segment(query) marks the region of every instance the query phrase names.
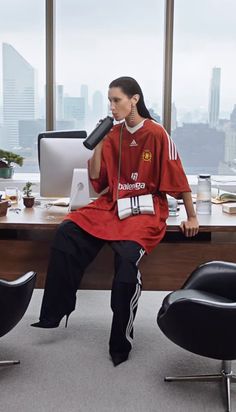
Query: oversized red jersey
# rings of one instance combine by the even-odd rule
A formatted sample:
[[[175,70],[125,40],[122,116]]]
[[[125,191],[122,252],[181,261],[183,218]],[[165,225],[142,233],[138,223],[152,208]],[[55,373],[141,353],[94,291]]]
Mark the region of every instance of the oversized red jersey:
[[[120,198],[148,194],[153,194],[155,210],[155,215],[135,215],[120,221],[117,211],[117,191],[118,179],[119,147],[121,124],[115,125],[108,134],[103,144],[100,175],[98,179],[90,179],[97,194],[107,188],[107,192],[88,205],[68,214],[66,218],[73,221],[86,231],[96,237],[108,240],[129,240],[138,242],[148,253],[160,242],[165,233],[168,214],[168,205],[166,197],[166,193],[177,198],[181,197],[181,193],[191,191],[174,143],[162,126],[147,118],[141,127],[133,133],[124,126],[122,133],[120,178],[118,194]]]

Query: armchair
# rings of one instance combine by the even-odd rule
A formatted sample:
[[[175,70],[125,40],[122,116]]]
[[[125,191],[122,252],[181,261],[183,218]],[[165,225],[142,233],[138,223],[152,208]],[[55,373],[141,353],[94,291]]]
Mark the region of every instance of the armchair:
[[[0,278],[0,338],[6,334],[17,325],[25,313],[28,307],[33,291],[36,279],[36,272],[30,271],[22,276],[16,280],[12,281],[7,281]],[[21,362],[18,360],[9,360],[5,361],[0,361],[0,366],[19,364]]]
[[[164,299],[162,305],[157,317],[157,322],[162,332],[173,342],[179,346],[193,353],[222,361],[222,369],[219,374],[199,375],[171,377],[166,377],[164,381],[203,380],[209,380],[213,381],[222,380],[225,386],[227,402],[227,411],[231,411],[230,398],[230,382],[236,382],[236,376],[232,373],[231,362],[236,359],[236,341],[235,334],[236,312],[236,264],[222,261],[213,261],[201,265],[193,271],[181,289],[170,293]]]

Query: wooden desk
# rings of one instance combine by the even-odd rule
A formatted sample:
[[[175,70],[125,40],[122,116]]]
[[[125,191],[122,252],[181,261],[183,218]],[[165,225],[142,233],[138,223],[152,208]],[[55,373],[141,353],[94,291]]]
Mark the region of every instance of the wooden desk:
[[[236,247],[236,215],[223,214],[221,205],[212,205],[212,216],[199,215],[200,232],[197,237],[190,239],[185,238],[180,232],[179,227],[180,222],[185,218],[185,212],[182,206],[178,217],[170,217],[167,222],[167,233],[164,239],[149,256],[144,257],[140,265],[143,281],[143,287],[147,290],[172,290],[180,287],[190,272],[201,263],[212,260],[221,260],[236,261],[235,251]],[[7,216],[0,218],[0,278],[14,279],[27,270],[34,270],[38,272],[37,287],[43,287],[51,242],[56,228],[63,219],[67,212],[67,208],[53,206],[49,208],[38,206],[28,210],[21,205],[19,213],[9,210]],[[110,289],[113,275],[113,254],[109,247],[105,246],[86,272],[81,287],[89,289]]]

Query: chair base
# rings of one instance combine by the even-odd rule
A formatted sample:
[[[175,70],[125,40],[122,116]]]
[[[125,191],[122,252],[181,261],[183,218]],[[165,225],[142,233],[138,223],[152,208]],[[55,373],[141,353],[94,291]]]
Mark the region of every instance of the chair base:
[[[186,376],[165,377],[164,380],[168,382],[175,381],[215,381],[222,380],[224,384],[226,392],[226,397],[227,407],[226,411],[229,412],[231,411],[231,404],[230,391],[231,381],[232,383],[236,382],[236,376],[232,371],[231,365],[231,361],[222,361],[222,369],[220,373],[216,374],[192,375]]]
[[[3,366],[9,366],[13,365],[20,364],[20,360],[11,360],[7,361],[0,361],[0,367]]]

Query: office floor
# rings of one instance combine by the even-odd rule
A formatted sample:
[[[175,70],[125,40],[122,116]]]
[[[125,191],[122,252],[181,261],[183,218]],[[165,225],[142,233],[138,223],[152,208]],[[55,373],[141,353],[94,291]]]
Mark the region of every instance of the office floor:
[[[31,323],[37,320],[42,296],[42,290],[35,290],[28,310],[21,322],[8,334],[3,337],[0,342],[1,359],[19,358],[22,364],[10,367],[1,367],[0,372],[1,398],[0,410],[12,412],[72,412],[175,412],[224,411],[223,392],[219,383],[165,383],[162,377],[169,374],[218,372],[221,366],[219,362],[192,355],[168,341],[158,328],[156,322],[156,315],[167,292],[143,292],[141,297],[135,324],[135,335],[134,346],[129,360],[115,368],[109,358],[108,351],[108,343],[111,319],[111,313],[109,305],[110,291],[79,291],[76,311],[71,316],[66,330],[63,321],[59,328],[52,330],[42,330],[29,327]],[[232,391],[232,407],[236,409],[236,385]]]

